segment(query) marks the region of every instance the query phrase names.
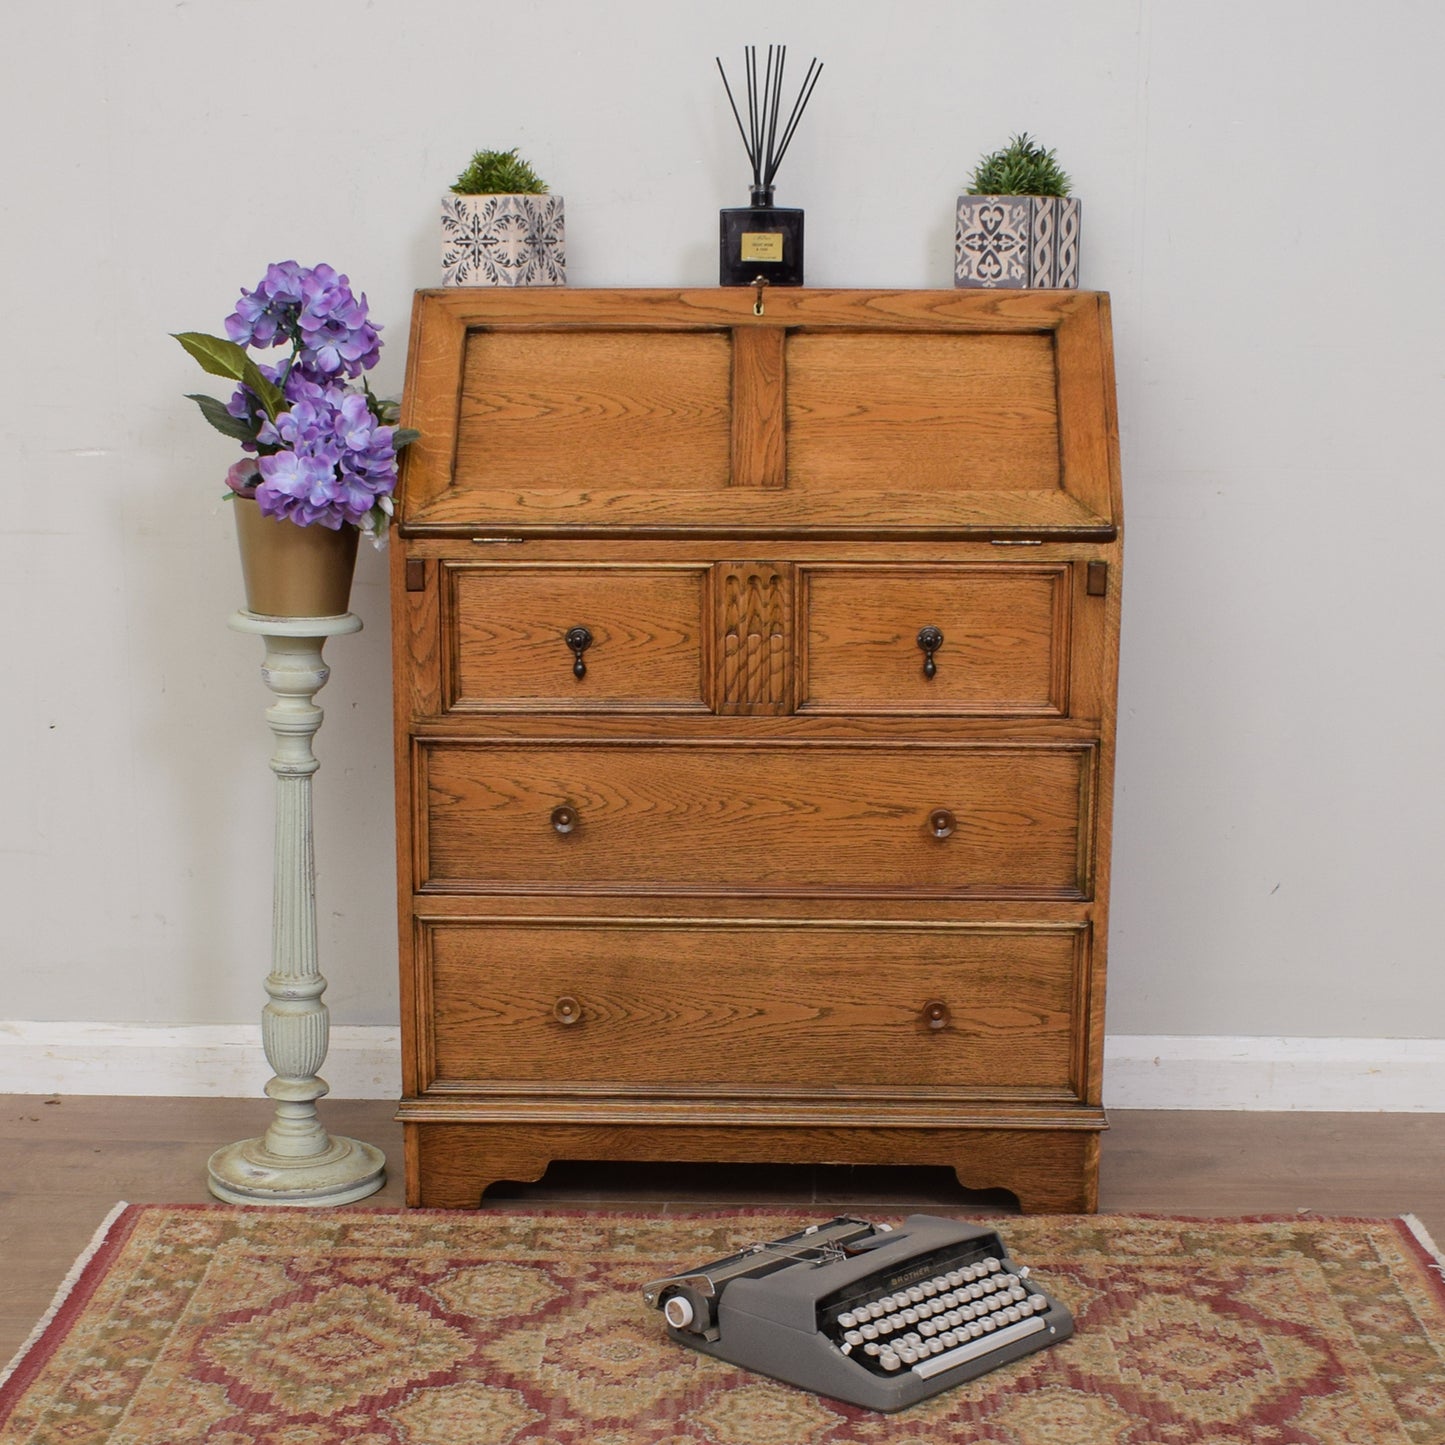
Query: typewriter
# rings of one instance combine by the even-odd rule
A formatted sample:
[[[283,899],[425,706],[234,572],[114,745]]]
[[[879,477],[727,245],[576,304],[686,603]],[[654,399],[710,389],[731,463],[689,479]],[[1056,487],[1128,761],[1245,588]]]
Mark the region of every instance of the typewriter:
[[[646,1285],[644,1302],[662,1311],[670,1336],[679,1343],[821,1395],[883,1412],[894,1412],[1071,1336],[1073,1316],[1011,1259],[997,1231],[920,1213],[894,1228],[845,1215]]]

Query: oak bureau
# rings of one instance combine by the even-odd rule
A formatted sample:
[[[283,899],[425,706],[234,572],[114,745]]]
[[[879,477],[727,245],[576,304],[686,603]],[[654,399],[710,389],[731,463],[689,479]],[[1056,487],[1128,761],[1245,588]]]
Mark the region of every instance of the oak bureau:
[[[467,1208],[497,1179],[535,1180],[554,1159],[948,1164],[966,1186],[1011,1189],[1028,1211],[1096,1208],[1121,549],[1120,488],[1108,297],[1075,291],[537,290],[419,292],[414,312],[403,419],[423,435],[406,453],[392,566],[406,1170],[410,1203]]]

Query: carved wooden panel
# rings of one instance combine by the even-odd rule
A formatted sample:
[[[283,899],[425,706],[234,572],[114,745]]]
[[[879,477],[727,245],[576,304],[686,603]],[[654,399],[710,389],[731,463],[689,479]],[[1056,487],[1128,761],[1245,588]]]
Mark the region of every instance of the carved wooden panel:
[[[782,714],[791,710],[792,664],[793,569],[785,563],[740,562],[719,564],[712,569],[712,596],[717,643],[715,652],[714,711],[723,714]]]

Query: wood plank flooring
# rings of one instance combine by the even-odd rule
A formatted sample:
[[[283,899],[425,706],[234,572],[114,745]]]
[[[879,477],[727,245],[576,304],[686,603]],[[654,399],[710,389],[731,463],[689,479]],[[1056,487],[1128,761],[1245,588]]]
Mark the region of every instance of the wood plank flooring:
[[[1417,1215],[1439,1243],[1445,1246],[1445,1114],[1355,1114],[1113,1111],[1103,1142],[1101,1210],[1229,1216],[1250,1214]],[[208,1202],[206,1160],[215,1147],[263,1132],[271,1114],[267,1101],[0,1095],[0,1366],[13,1355],[105,1215],[116,1202]],[[911,1168],[631,1166],[557,1163],[537,1185],[499,1186],[487,1195],[488,1204],[664,1209],[747,1204],[797,1206],[800,1222],[839,1210],[896,1214],[912,1209],[1009,1211],[1011,1196],[962,1191],[948,1170]],[[401,1206],[401,1132],[385,1101],[327,1100],[322,1106],[326,1128],[379,1145],[397,1167],[382,1192],[365,1202],[370,1206]]]

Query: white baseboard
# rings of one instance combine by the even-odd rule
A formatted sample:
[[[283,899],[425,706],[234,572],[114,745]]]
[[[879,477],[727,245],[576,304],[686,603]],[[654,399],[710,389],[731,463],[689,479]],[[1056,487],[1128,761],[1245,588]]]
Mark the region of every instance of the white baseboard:
[[[1445,1112],[1445,1039],[1188,1036],[1117,1036],[1106,1040],[1104,1104],[1121,1109],[1199,1109],[1203,1110]]]
[[[149,1096],[260,1097],[271,1072],[262,1051],[260,1024],[153,1027],[84,1022],[42,1023],[0,1023],[0,1093]],[[397,1098],[400,1087],[400,1034],[396,1027],[331,1026],[326,1064],[322,1072],[333,1097],[363,1099]]]
[[[1111,1036],[1106,1043],[1104,1103],[1118,1109],[1312,1110],[1323,1111],[1445,1112],[1445,1039],[1143,1036]],[[0,1093],[151,1096],[258,1097],[270,1073],[261,1048],[259,1025],[149,1027],[91,1023],[0,1023]],[[400,1092],[400,1030],[377,1026],[333,1026],[324,1074],[335,1098],[392,1099]]]

